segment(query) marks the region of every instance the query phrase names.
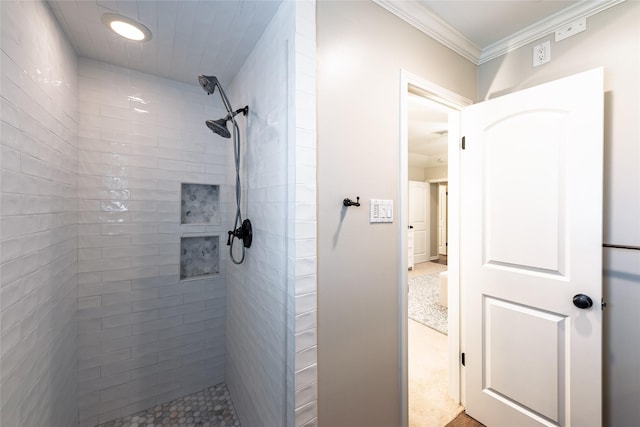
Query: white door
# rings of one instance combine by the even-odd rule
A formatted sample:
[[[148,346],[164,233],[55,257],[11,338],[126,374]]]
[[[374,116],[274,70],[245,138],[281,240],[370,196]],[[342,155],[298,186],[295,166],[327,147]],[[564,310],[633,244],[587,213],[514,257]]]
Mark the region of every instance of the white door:
[[[448,186],[445,184],[439,184],[438,189],[439,193],[438,204],[438,253],[441,255],[447,255],[448,241],[447,219],[448,203]]]
[[[427,196],[427,192],[428,184],[420,181],[409,181],[409,226],[412,227],[414,238],[414,263],[426,262],[428,258],[429,247],[427,243],[428,233],[428,216],[427,216],[429,200]]]
[[[582,427],[600,427],[602,417],[602,283],[602,267],[603,69],[596,69],[469,107],[462,112],[462,134],[465,138],[465,148],[461,153],[461,281],[464,322],[462,350],[467,365],[463,368],[466,412],[489,427],[565,426]],[[572,299],[579,294],[589,296],[593,306],[579,309]]]

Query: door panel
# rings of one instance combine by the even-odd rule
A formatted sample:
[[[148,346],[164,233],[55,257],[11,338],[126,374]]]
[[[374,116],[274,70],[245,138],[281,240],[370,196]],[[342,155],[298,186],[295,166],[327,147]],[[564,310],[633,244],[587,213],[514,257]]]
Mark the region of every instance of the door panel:
[[[485,262],[500,265],[511,265],[518,268],[555,272],[562,270],[564,256],[560,255],[565,248],[564,224],[565,206],[563,195],[566,190],[565,172],[563,163],[566,147],[561,137],[563,124],[566,114],[554,111],[537,111],[513,115],[497,122],[485,131],[485,155],[482,168],[485,175],[483,192],[491,197],[483,200],[485,249]],[[514,144],[510,139],[510,135],[519,135],[518,143]],[[543,129],[536,126],[541,121],[548,125]],[[519,129],[528,129],[524,135]]]
[[[409,181],[409,225],[413,227],[414,237],[414,263],[420,263],[428,261],[429,245],[427,244],[428,240],[428,229],[427,224],[429,208],[429,200],[427,197],[427,188],[428,184],[422,181]]]
[[[461,153],[461,284],[464,319],[465,385],[465,405],[468,414],[490,427],[511,426],[555,426],[600,427],[602,414],[602,312],[599,305],[602,295],[602,160],[603,70],[597,69],[469,107],[462,112],[462,126],[467,148]],[[589,295],[594,303],[589,309],[578,309],[571,299],[580,292]]]
[[[447,255],[448,243],[448,234],[447,223],[448,217],[447,213],[448,209],[448,184],[438,184],[438,191],[439,196],[438,201],[438,253],[441,255]]]
[[[484,333],[487,344],[483,354],[485,375],[483,387],[486,392],[506,404],[532,418],[541,417],[561,425],[561,418],[564,413],[564,391],[568,382],[565,360],[566,328],[566,316],[489,297],[484,297]],[[517,333],[512,327],[504,325],[518,325]]]

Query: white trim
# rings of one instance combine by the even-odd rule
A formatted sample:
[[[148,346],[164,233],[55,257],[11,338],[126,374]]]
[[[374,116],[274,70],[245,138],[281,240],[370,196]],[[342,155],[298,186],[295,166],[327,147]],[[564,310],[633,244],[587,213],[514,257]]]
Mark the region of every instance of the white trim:
[[[431,179],[426,181],[428,183],[433,184],[444,183],[448,182],[448,178],[439,178],[435,179]]]
[[[482,49],[424,6],[417,0],[405,0],[401,1],[387,0],[372,0],[377,4],[402,19],[406,22],[473,63],[479,65],[503,55],[540,38],[544,37],[577,20],[587,18],[625,1],[626,0],[585,0],[577,3],[555,14],[498,41]]]
[[[399,270],[398,297],[400,304],[399,334],[400,338],[399,353],[400,427],[408,427],[408,316],[407,298],[408,292],[408,274],[406,266],[408,265],[408,238],[407,234],[408,224],[408,209],[402,208],[408,205],[408,97],[409,78],[405,71],[401,69],[400,74],[400,111],[399,172],[398,215],[398,229],[399,241],[398,262]]]
[[[542,20],[482,49],[478,64],[482,64],[548,35],[579,19],[585,19],[609,8],[625,1],[626,0],[605,0],[603,1],[586,1],[580,2]]]
[[[461,113],[462,107],[449,114],[448,127],[449,131],[448,138],[448,154],[449,158],[447,183],[449,196],[447,212],[448,218],[448,235],[447,260],[448,280],[447,284],[448,302],[448,348],[449,362],[448,366],[449,380],[449,395],[457,402],[464,404],[464,378],[460,363],[461,345],[464,332],[461,327],[463,319],[461,310],[460,255],[460,230],[461,216],[460,207],[461,201],[460,197],[461,153],[460,143],[461,139]]]
[[[392,13],[430,37],[477,65],[482,50],[475,44],[439,17],[427,9],[416,0],[405,0],[401,1],[387,0],[372,0],[377,4]]]
[[[401,427],[408,427],[408,318],[407,295],[408,289],[407,254],[408,204],[408,137],[407,102],[409,87],[418,90],[422,96],[449,107],[452,111],[449,115],[449,174],[448,181],[450,189],[457,189],[459,185],[459,165],[460,155],[457,142],[460,133],[459,124],[459,111],[472,103],[472,101],[424,79],[405,70],[400,69],[400,103],[399,180],[398,185],[399,189],[398,204],[399,208],[398,223],[399,245],[399,260],[398,289],[400,309],[400,335],[399,352]],[[456,402],[461,402],[460,383],[461,375],[458,355],[460,350],[459,270],[459,195],[457,190],[458,196],[449,197],[449,242],[456,243],[449,246],[448,264],[449,274],[448,290],[449,294],[449,333],[448,337],[449,357],[449,393]]]

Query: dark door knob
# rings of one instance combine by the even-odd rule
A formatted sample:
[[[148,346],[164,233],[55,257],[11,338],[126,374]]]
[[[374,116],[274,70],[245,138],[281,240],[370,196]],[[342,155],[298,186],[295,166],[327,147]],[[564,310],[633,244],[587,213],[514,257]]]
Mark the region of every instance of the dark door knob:
[[[577,307],[581,309],[587,309],[593,306],[593,302],[591,298],[589,296],[582,294],[578,294],[573,297],[573,304]]]

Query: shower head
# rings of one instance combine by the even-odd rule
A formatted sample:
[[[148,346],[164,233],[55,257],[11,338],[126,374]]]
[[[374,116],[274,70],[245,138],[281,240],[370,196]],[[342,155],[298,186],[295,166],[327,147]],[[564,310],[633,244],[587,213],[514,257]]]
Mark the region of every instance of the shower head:
[[[198,75],[198,81],[205,92],[209,95],[213,93],[217,85],[217,87],[226,110],[228,114],[225,118],[214,120],[208,120],[205,122],[208,128],[217,134],[225,138],[230,138],[231,134],[227,127],[227,123],[230,119],[236,128],[237,130],[237,125],[234,118],[237,114],[242,113],[246,116],[248,113],[248,105],[235,111],[232,110],[230,102],[218,80],[215,76]]]
[[[209,76],[199,75],[198,78],[199,83],[203,89],[208,95],[212,94],[215,90],[216,85],[219,85],[218,79],[214,76]]]
[[[231,136],[226,124],[228,119],[222,118],[224,119],[212,120],[207,120],[206,123],[207,127],[215,133],[225,138],[230,138]]]
[[[216,120],[206,120],[207,127],[213,132],[225,138],[231,138],[231,133],[226,125],[228,121],[232,121],[233,141],[233,147],[235,160],[236,180],[235,191],[236,189],[236,213],[234,230],[228,232],[229,237],[227,244],[230,248],[230,258],[234,264],[240,264],[244,261],[245,255],[245,248],[251,247],[252,231],[250,220],[246,219],[243,222],[240,208],[241,202],[240,167],[240,161],[241,149],[240,140],[241,136],[239,127],[234,117],[241,113],[246,117],[249,109],[248,105],[234,111],[231,106],[230,102],[218,80],[215,76],[210,76],[198,75],[198,81],[202,88],[208,95],[212,94],[217,86],[221,98],[227,113],[226,117]],[[234,257],[233,244],[236,237],[243,240],[242,253],[242,257],[238,260]]]
[[[215,133],[225,138],[230,138],[231,135],[227,127],[227,122],[232,119],[235,124],[235,121],[233,119],[237,114],[242,113],[246,116],[248,113],[248,106],[244,107],[232,112],[225,117],[217,120],[207,120],[206,123],[207,127]]]

